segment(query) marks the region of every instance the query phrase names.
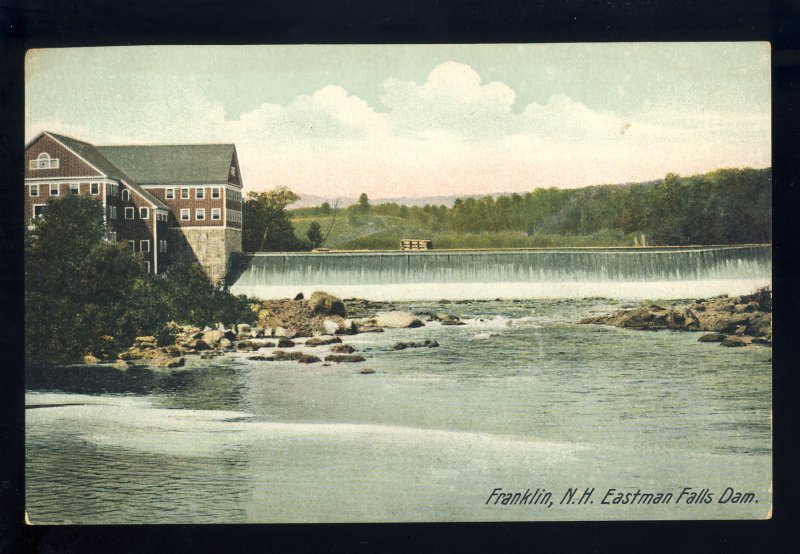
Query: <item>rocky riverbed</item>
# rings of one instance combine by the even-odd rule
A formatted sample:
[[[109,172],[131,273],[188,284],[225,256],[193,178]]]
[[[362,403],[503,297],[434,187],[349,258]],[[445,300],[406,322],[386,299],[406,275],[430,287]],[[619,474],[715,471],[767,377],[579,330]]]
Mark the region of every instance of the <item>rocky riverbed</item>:
[[[251,352],[249,359],[261,361],[278,361],[293,360],[303,364],[318,363],[354,363],[366,361],[351,345],[343,344],[342,337],[363,333],[383,332],[386,328],[415,328],[425,326],[424,317],[429,321],[437,321],[444,325],[464,325],[458,316],[442,313],[420,315],[396,309],[391,305],[355,300],[345,301],[323,292],[316,292],[308,299],[300,298],[262,301],[253,308],[257,315],[255,324],[241,323],[202,328],[170,322],[164,326],[157,336],[139,336],[132,346],[118,355],[116,360],[101,360],[91,354],[86,354],[85,363],[113,362],[117,366],[141,365],[156,369],[172,369],[184,366],[187,355],[197,355],[207,358],[223,355],[227,352]],[[329,345],[331,354],[323,357],[291,350],[298,346],[309,348]],[[397,343],[395,350],[410,348],[439,346],[436,341]],[[349,312],[358,316],[349,318]]]
[[[725,295],[709,299],[699,299],[690,304],[674,305],[664,305],[645,303],[635,308],[615,312],[611,314],[583,319],[578,323],[587,324],[600,324],[640,330],[653,330],[707,331],[707,333],[699,337],[699,342],[719,342],[722,346],[735,347],[747,346],[751,344],[772,345],[772,292],[770,287],[760,289],[753,294],[735,297]]]

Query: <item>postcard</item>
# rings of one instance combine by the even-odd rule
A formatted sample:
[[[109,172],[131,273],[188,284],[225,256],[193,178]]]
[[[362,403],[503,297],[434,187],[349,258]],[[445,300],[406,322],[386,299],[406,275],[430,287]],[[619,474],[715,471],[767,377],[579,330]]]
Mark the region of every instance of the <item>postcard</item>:
[[[227,523],[762,519],[772,516],[772,266],[770,45],[763,42],[665,43],[214,46],[151,46],[28,50],[26,58],[25,233],[25,520],[37,524]]]

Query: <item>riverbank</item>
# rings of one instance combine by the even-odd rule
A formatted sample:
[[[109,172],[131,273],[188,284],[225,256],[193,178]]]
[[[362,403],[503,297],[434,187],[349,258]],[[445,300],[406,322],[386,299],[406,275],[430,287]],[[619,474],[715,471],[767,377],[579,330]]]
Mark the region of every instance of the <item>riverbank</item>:
[[[331,295],[317,291],[307,300],[300,295],[296,299],[264,300],[257,305],[257,318],[255,324],[241,323],[230,325],[219,324],[216,328],[202,328],[169,322],[158,336],[139,336],[131,347],[118,355],[113,365],[123,368],[132,365],[142,365],[156,369],[175,369],[185,366],[187,355],[197,355],[205,359],[223,355],[228,352],[245,352],[254,354],[247,359],[258,361],[294,361],[305,364],[320,363],[354,363],[366,361],[364,357],[357,354],[356,348],[343,342],[342,337],[366,333],[381,333],[388,329],[412,329],[426,326],[425,320],[436,321],[445,326],[465,324],[458,316],[441,312],[419,315],[408,311],[392,309],[392,305],[353,299],[345,301]],[[396,342],[393,350],[438,347],[436,340]],[[329,354],[322,357],[292,349],[297,346],[309,348],[329,346]],[[84,362],[94,364],[102,361],[88,354]]]
[[[772,344],[772,292],[770,287],[764,287],[751,294],[734,297],[724,295],[709,299],[699,299],[690,304],[668,306],[646,303],[632,309],[621,310],[607,315],[582,319],[579,324],[599,324],[631,329],[652,331],[663,330],[696,331],[707,331],[698,340],[702,342],[719,342],[722,346],[739,347],[755,344],[768,346]]]

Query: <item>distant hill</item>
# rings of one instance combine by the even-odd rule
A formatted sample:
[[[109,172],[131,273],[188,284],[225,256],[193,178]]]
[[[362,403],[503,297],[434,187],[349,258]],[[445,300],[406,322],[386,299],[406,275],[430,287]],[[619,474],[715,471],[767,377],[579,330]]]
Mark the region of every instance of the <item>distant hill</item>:
[[[477,194],[475,195],[456,195],[446,196],[412,197],[376,198],[370,197],[370,203],[374,205],[388,203],[395,203],[408,206],[443,205],[447,207],[452,207],[456,199],[460,198],[464,199],[469,198],[483,198],[488,194]],[[344,208],[357,203],[357,198],[338,197],[327,197],[315,195],[301,195],[300,200],[292,204],[289,209],[297,209],[318,206],[326,202],[333,207],[338,199],[338,207]],[[495,198],[513,193],[495,192],[487,195]]]

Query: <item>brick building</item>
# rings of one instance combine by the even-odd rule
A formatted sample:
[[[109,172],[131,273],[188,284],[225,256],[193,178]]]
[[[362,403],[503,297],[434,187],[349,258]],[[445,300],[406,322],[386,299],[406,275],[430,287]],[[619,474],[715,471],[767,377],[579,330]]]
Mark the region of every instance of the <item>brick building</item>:
[[[25,218],[27,226],[43,213],[49,198],[69,194],[89,195],[103,205],[105,219],[111,240],[128,243],[133,251],[139,253],[148,271],[159,274],[178,259],[192,260],[200,264],[214,283],[223,282],[232,252],[242,251],[242,185],[235,146],[230,144],[97,146],[50,132],[42,132],[28,143],[25,149]]]

